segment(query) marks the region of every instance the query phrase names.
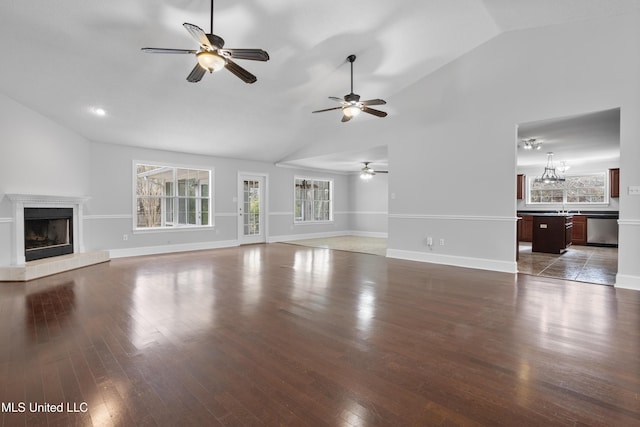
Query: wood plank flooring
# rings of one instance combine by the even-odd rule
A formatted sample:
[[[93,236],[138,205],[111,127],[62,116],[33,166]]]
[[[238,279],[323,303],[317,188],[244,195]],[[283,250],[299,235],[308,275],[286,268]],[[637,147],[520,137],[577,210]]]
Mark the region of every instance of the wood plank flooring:
[[[378,256],[282,244],[272,244],[147,257],[125,258],[29,282],[0,284],[0,397],[2,426],[46,425],[369,426],[496,426],[561,425],[624,426],[640,425],[640,292],[533,276],[498,273],[383,258]],[[34,404],[64,405],[63,412],[30,411]]]

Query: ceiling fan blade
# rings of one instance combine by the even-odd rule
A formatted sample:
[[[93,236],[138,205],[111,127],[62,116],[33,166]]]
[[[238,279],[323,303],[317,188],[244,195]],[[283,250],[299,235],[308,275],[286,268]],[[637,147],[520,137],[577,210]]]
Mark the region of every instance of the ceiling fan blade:
[[[343,115],[341,122],[346,122],[350,120],[351,120],[352,117],[351,116]]]
[[[335,110],[342,109],[342,107],[332,107],[334,108],[329,108],[320,110],[312,111],[312,113],[316,113],[330,111]]]
[[[248,71],[231,60],[227,59],[226,68],[231,72],[242,80],[246,83],[251,84],[257,82],[257,77]]]
[[[346,101],[342,98],[341,98],[330,96],[331,97],[327,97],[330,99],[341,103],[345,103]]]
[[[142,48],[141,50],[147,53],[151,53],[174,54],[193,54],[197,53],[197,50],[181,49],[158,48]]]
[[[366,107],[368,106],[363,106],[362,109],[362,111],[376,116],[379,117],[386,117],[387,115],[387,113],[382,111],[370,108]]]
[[[194,83],[200,81],[206,72],[207,71],[198,64],[197,63],[187,78],[187,81]]]
[[[260,61],[268,61],[270,58],[267,52],[261,49],[223,49],[218,51],[224,55],[227,54],[232,58],[237,59],[251,60]]]
[[[375,173],[390,173],[387,171],[379,170],[375,170]]]
[[[213,50],[212,46],[204,31],[199,27],[195,25],[188,23],[184,23],[183,25],[195,40],[199,43],[202,48],[209,50]]]
[[[367,105],[383,105],[387,102],[381,99],[371,99],[373,100],[360,101],[361,103],[362,104],[366,106]]]

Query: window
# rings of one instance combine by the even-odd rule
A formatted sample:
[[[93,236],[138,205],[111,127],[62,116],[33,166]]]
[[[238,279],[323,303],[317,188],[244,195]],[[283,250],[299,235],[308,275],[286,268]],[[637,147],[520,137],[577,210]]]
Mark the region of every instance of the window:
[[[566,182],[552,183],[547,184],[535,182],[535,180],[529,180],[529,197],[528,202],[532,204],[599,204],[608,203],[607,190],[607,181],[604,173],[586,175],[566,176]]]
[[[325,222],[333,220],[333,208],[332,204],[333,190],[333,180],[327,180],[295,177],[295,198],[294,202],[295,214],[295,222]]]
[[[140,229],[153,228],[166,228],[196,226],[211,226],[210,202],[211,176],[211,170],[191,169],[167,166],[144,164],[135,164],[136,175],[135,226]]]

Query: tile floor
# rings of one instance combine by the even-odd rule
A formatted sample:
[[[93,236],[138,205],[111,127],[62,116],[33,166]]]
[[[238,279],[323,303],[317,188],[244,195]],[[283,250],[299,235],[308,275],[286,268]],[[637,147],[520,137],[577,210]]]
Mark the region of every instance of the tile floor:
[[[565,253],[560,255],[535,252],[531,252],[531,243],[520,242],[520,255],[518,263],[518,271],[521,273],[591,283],[607,285],[614,285],[617,271],[618,248],[571,245]]]

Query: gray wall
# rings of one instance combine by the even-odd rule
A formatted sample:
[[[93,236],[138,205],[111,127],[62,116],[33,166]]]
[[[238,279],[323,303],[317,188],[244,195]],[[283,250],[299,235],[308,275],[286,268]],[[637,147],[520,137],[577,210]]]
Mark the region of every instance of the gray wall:
[[[392,172],[389,178],[389,192],[397,197],[389,201],[388,255],[424,261],[515,272],[516,208],[515,192],[517,124],[617,108],[621,108],[620,161],[621,176],[619,264],[617,286],[640,288],[640,197],[627,194],[628,185],[640,185],[640,143],[640,41],[640,13],[504,33],[386,100],[396,111],[385,119],[341,129],[340,138],[327,134],[326,144],[315,144],[288,157],[288,161],[339,152],[360,150],[387,144]],[[428,247],[426,237],[432,237],[436,244]],[[437,244],[444,238],[445,246]]]
[[[389,201],[389,255],[403,258],[515,272],[516,206],[515,195],[516,124],[617,108],[621,108],[620,161],[621,177],[619,263],[617,286],[640,289],[640,197],[627,194],[629,185],[640,185],[640,120],[640,13],[548,27],[504,33],[388,99],[396,111],[384,120],[361,122],[340,129],[340,139],[326,134],[326,144],[314,144],[296,153],[297,158],[388,145],[390,169],[388,192],[396,197]],[[58,193],[92,195],[87,231],[105,230],[101,238],[87,237],[91,247],[124,247],[121,235],[132,223],[120,215],[130,215],[130,172],[132,158],[142,160],[165,159],[188,164],[212,164],[216,170],[217,212],[233,212],[233,205],[228,199],[235,190],[236,169],[256,169],[269,174],[272,190],[290,187],[294,172],[259,164],[91,144],[42,117],[19,106],[5,98],[0,98],[2,116],[0,168],[0,192]],[[293,228],[287,214],[292,212],[292,202],[273,191],[271,235],[290,235],[348,229],[349,196],[337,190],[336,211],[346,213],[333,226]],[[219,222],[219,235],[174,233],[172,239],[178,242],[223,241],[232,237],[230,217]],[[39,160],[40,165],[54,172],[50,179],[29,171],[33,152],[52,154],[57,161]],[[155,237],[141,236],[128,244],[144,245],[167,245],[164,235]],[[7,202],[3,198],[0,213],[0,237],[7,236]],[[349,187],[348,178],[337,174],[335,180]],[[0,247],[0,263],[6,263],[6,250]],[[433,237],[436,245],[426,246],[426,237]],[[51,162],[63,165],[53,170]]]
[[[349,228],[356,234],[382,237],[386,237],[388,232],[388,174],[377,174],[371,179],[367,181],[362,180],[357,173],[349,176],[349,200],[350,222]]]
[[[25,107],[0,93],[0,266],[9,265],[11,261],[10,247],[12,228],[12,205],[4,194],[27,194],[81,196],[89,194],[90,182],[89,155],[90,145],[85,139],[32,110]]]
[[[404,104],[417,97],[425,100],[422,108],[405,112],[401,117],[402,127],[409,130],[404,141],[389,144],[390,162],[394,172],[389,189],[398,195],[390,205],[389,246],[392,255],[425,260],[515,272],[516,206],[515,195],[516,124],[621,107],[621,188],[640,183],[639,159],[640,107],[639,75],[640,19],[638,14],[616,17],[502,34],[411,87],[394,99],[393,104]],[[618,285],[640,288],[640,267],[636,261],[640,255],[640,197],[620,196],[620,240]],[[425,244],[425,236],[445,239],[445,246]],[[416,171],[420,171],[420,181],[416,183]]]
[[[15,193],[38,195],[73,196],[90,196],[84,210],[84,241],[86,250],[110,250],[113,256],[121,256],[227,246],[237,244],[237,184],[239,171],[267,175],[269,215],[267,221],[268,241],[277,241],[322,235],[347,234],[351,217],[349,199],[350,183],[348,175],[282,168],[266,163],[203,156],[91,142],[1,94],[0,96],[0,267],[11,265],[12,204],[5,195]],[[194,230],[141,232],[133,231],[133,165],[136,160],[206,168],[214,170],[214,198],[215,228]],[[294,225],[293,220],[293,185],[295,175],[334,179],[334,222],[330,224]]]
[[[237,240],[237,205],[238,173],[243,172],[267,175],[268,185],[268,209],[270,214],[267,220],[268,240],[273,241],[286,240],[318,233],[342,233],[348,230],[348,180],[345,175],[281,168],[265,163],[138,148],[109,144],[91,143],[91,201],[88,203],[85,242],[88,249],[111,249],[117,255],[123,255],[139,253],[136,249],[163,246],[167,249],[212,247],[234,245]],[[134,161],[179,165],[213,170],[214,222],[215,226],[211,229],[204,229],[177,231],[133,231],[132,173]],[[295,175],[334,179],[334,209],[336,213],[333,224],[293,225],[293,184]],[[125,233],[129,239],[123,240]]]

